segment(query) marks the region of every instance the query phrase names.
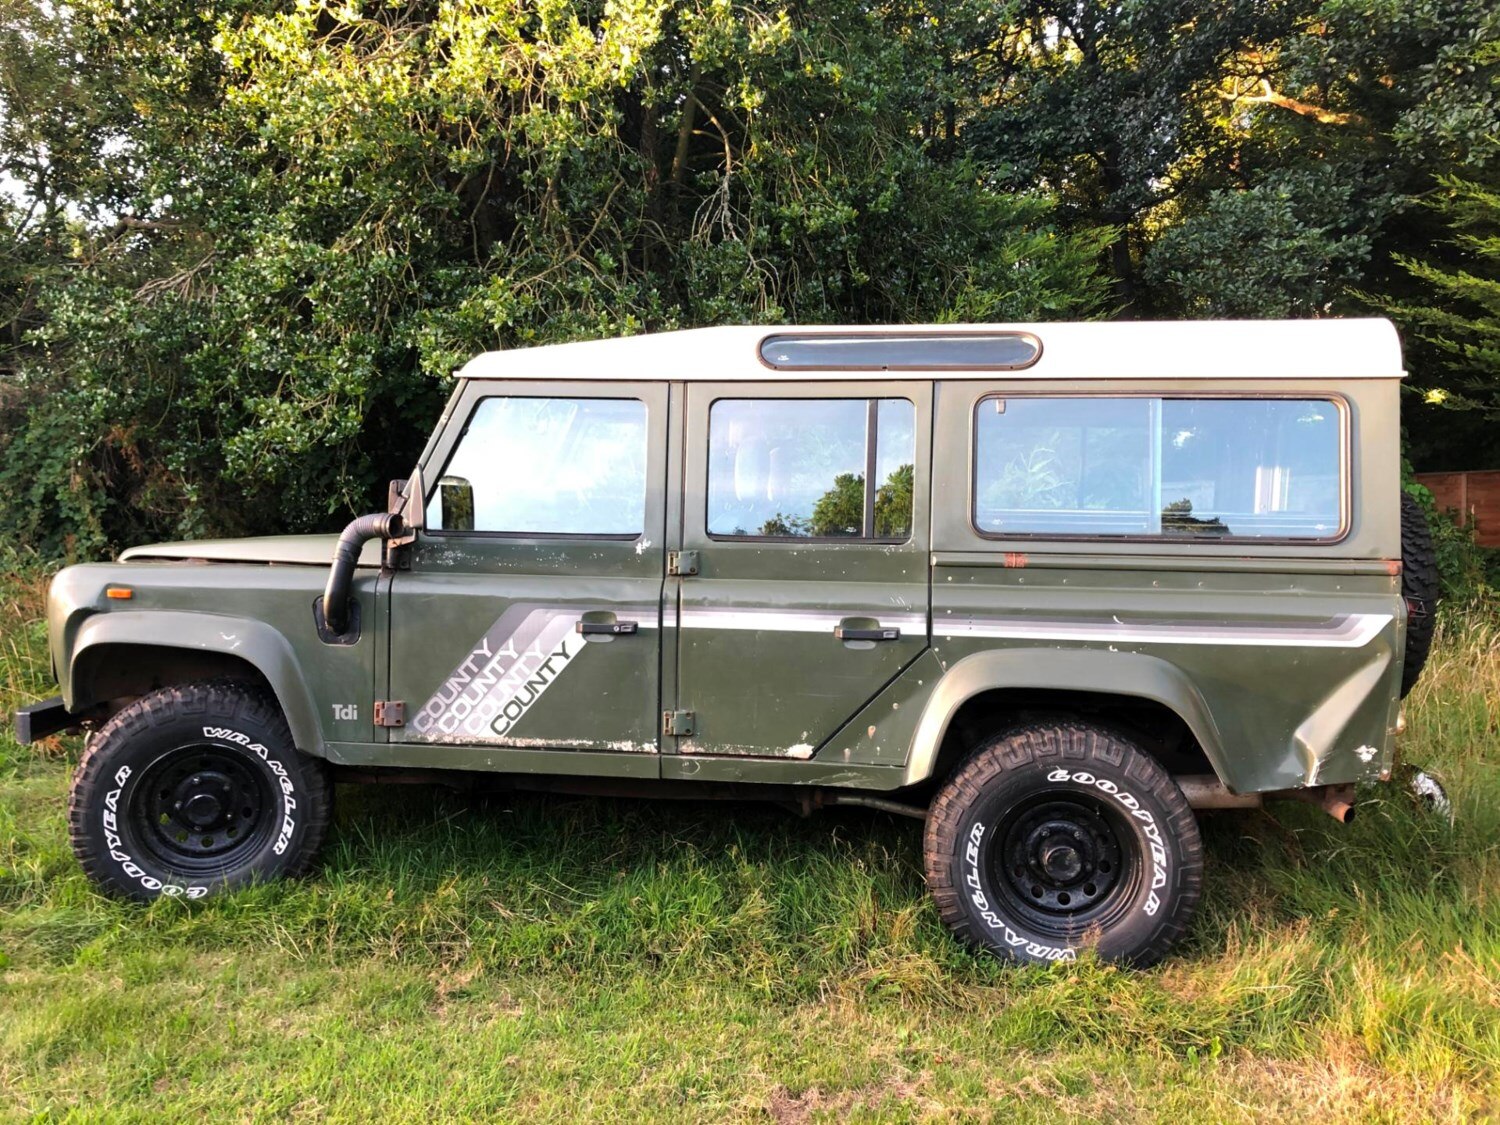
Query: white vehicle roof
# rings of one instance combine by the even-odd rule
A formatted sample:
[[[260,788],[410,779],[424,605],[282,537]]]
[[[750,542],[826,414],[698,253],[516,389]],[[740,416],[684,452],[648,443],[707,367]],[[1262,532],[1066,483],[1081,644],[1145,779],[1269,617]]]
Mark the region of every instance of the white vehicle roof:
[[[474,357],[456,375],[466,379],[672,381],[776,381],[910,379],[1060,380],[1065,379],[1292,379],[1400,378],[1404,375],[1399,337],[1393,324],[1386,319],[1331,319],[1287,321],[1129,321],[1024,324],[845,326],[723,326],[488,352]],[[769,336],[847,335],[860,337],[983,334],[1027,333],[1041,342],[1040,358],[1025,368],[902,368],[889,370],[818,368],[773,368],[761,359],[760,344]]]

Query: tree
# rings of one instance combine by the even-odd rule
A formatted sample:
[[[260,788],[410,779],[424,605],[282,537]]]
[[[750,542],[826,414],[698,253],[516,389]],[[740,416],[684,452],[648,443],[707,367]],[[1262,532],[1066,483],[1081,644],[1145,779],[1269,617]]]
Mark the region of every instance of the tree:
[[[84,74],[96,68],[118,87],[81,96],[108,108],[105,151],[124,153],[118,173],[59,196],[75,227],[64,273],[38,290],[31,359],[13,382],[15,424],[0,436],[0,497],[27,498],[22,536],[52,554],[166,535],[326,527],[380,499],[383,479],[408,471],[444,395],[443,379],[475,350],[730,321],[899,321],[1090,316],[1099,307],[1098,231],[1057,229],[1046,193],[999,190],[972,164],[928,153],[907,92],[928,56],[887,24],[885,12],[852,0],[809,7],[784,0],[760,5],[445,0],[433,6],[157,6],[140,19],[103,0],[34,10]]]
[[[1458,263],[1403,257],[1400,262],[1421,285],[1421,300],[1387,303],[1386,311],[1413,329],[1441,361],[1417,373],[1415,385],[1426,403],[1468,415],[1459,424],[1475,432],[1476,437],[1493,443],[1496,425],[1500,425],[1500,185],[1474,183],[1447,177],[1442,183],[1442,193],[1427,204],[1446,221],[1451,231],[1451,242],[1463,255]]]
[[[833,487],[815,502],[806,534],[818,537],[859,535],[863,533],[865,493],[865,483],[863,474],[841,473],[834,478]]]
[[[1139,260],[1150,237],[1149,217],[1183,190],[1180,174],[1184,164],[1210,160],[1218,139],[1208,127],[1201,91],[1217,82],[1228,59],[1250,42],[1275,35],[1286,23],[1280,5],[1241,0],[1205,5],[1179,0],[1020,0],[1007,6],[982,51],[998,60],[986,70],[993,87],[978,89],[961,131],[968,150],[1002,183],[1018,191],[1042,185],[1060,194],[1062,219],[1081,228],[1110,227],[1116,235],[1107,252],[1116,308],[1130,316],[1150,313],[1152,303],[1139,278]]]
[[[914,485],[914,465],[907,463],[899,466],[889,474],[885,483],[878,488],[875,500],[875,536],[880,537],[904,537],[910,534],[912,529]]]
[[[1318,316],[1360,278],[1370,253],[1371,237],[1349,218],[1357,209],[1357,187],[1330,168],[1309,167],[1270,173],[1248,189],[1210,192],[1200,208],[1158,235],[1146,259],[1142,276],[1158,289],[1157,306],[1170,304],[1187,316],[1245,318]]]

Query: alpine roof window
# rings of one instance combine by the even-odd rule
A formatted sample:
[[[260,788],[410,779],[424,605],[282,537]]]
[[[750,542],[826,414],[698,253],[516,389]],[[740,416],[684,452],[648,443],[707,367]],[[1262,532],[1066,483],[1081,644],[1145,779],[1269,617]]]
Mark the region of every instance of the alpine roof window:
[[[1033,334],[1012,332],[978,333],[949,333],[885,334],[857,333],[780,334],[767,337],[760,345],[761,359],[774,369],[829,369],[885,371],[910,370],[955,370],[978,369],[1013,370],[1029,366],[1039,358],[1042,344]]]

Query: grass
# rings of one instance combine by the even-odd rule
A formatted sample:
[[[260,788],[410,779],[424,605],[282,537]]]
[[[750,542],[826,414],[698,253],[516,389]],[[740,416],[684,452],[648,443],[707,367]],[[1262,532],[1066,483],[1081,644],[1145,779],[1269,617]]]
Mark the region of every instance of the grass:
[[[1159,970],[1136,974],[1093,963],[1044,969],[1011,968],[955,948],[923,895],[916,823],[838,810],[804,821],[767,808],[516,796],[480,802],[425,788],[340,789],[337,828],[318,876],[200,904],[127,905],[98,897],[73,864],[64,833],[64,794],[77,740],[24,749],[0,735],[0,1115],[14,1119],[189,1120],[273,1117],[330,1119],[951,1120],[1472,1120],[1500,1115],[1500,725],[1500,635],[1493,615],[1474,610],[1445,616],[1432,667],[1409,701],[1405,753],[1443,773],[1457,806],[1456,827],[1415,810],[1394,791],[1378,792],[1347,829],[1307,806],[1205,817],[1209,889],[1192,939]],[[0,706],[48,693],[38,579],[14,576],[0,583]]]

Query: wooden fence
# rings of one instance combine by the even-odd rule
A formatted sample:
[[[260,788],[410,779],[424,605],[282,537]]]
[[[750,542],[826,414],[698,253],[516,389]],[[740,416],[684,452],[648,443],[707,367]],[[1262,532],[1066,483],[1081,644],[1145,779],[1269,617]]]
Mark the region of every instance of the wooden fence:
[[[1482,471],[1416,474],[1416,480],[1427,487],[1433,494],[1439,509],[1452,509],[1475,528],[1476,540],[1481,546],[1500,547],[1500,470]]]

